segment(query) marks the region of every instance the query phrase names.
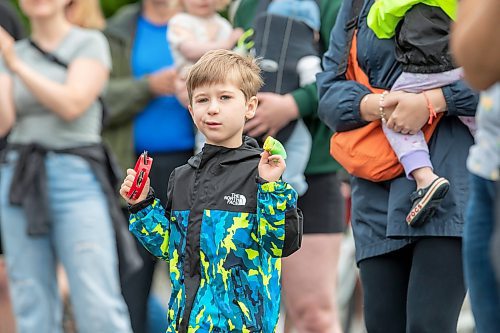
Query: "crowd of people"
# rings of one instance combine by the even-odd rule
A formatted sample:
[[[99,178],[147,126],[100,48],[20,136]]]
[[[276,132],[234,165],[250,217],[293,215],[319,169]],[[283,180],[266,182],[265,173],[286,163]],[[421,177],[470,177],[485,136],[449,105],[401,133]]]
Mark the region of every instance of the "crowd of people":
[[[142,0],[122,7],[105,20],[98,0],[19,0],[19,8],[28,21],[28,30],[10,1],[0,1],[0,333],[109,332],[276,332],[280,307],[286,318],[284,331],[343,333],[337,299],[340,248],[345,229],[352,228],[363,296],[363,315],[366,332],[456,332],[459,313],[468,290],[477,333],[500,332],[500,184],[500,39],[498,35],[499,1],[383,0]],[[137,175],[132,167],[145,150],[154,161],[143,192],[136,200],[127,195]],[[167,260],[171,294],[166,308],[151,290],[157,261]],[[276,137],[284,144],[288,157],[261,148],[266,137]],[[370,146],[386,152],[372,160],[362,160]],[[62,325],[69,306],[75,324],[72,329]],[[383,177],[370,173],[376,164],[384,170]],[[338,147],[340,137],[353,144]],[[349,197],[350,212],[344,211]]]

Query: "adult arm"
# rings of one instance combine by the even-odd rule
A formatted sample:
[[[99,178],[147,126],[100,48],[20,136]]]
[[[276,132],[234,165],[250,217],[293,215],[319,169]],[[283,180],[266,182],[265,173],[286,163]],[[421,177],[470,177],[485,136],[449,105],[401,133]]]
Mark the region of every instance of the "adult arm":
[[[318,93],[316,83],[312,83],[285,95],[280,95],[269,93],[261,93],[258,95],[259,101],[259,107],[254,118],[246,124],[245,130],[250,135],[273,135],[286,125],[291,121],[298,118],[317,117],[318,105]],[[320,32],[323,50],[327,48],[331,30],[336,20],[340,5],[342,1],[338,0],[320,1],[321,21],[321,25]],[[237,10],[234,19],[234,25],[247,29],[251,27],[254,15],[252,15],[257,7],[257,1],[247,0],[243,0]]]
[[[372,92],[367,87],[355,81],[346,79],[345,73],[338,73],[340,62],[344,57],[348,43],[345,28],[351,8],[351,3],[348,1],[344,1],[340,9],[339,15],[330,36],[329,47],[323,58],[323,72],[317,75],[317,83],[319,99],[318,108],[318,116],[329,128],[336,132],[346,131],[361,127],[367,124],[368,122],[379,118],[375,109],[375,105],[378,104],[378,97],[372,96],[366,100],[369,101],[367,109],[363,103],[363,110],[360,110],[360,105],[363,98]]]
[[[56,82],[40,74],[32,67],[17,57],[14,47],[12,46],[7,49],[2,47],[2,52],[7,66],[23,83],[37,99],[40,103],[53,112],[65,121],[72,121],[80,116],[94,103],[107,82],[109,71],[105,64],[100,59],[94,58],[94,54],[87,54],[85,51],[70,63],[68,68],[66,81],[62,83]],[[9,43],[13,41],[12,37],[0,27],[0,44]],[[90,43],[98,43],[97,49],[107,48],[104,38],[94,38],[85,42]]]
[[[8,75],[4,73],[0,73],[0,87],[3,87],[0,90],[0,138],[6,135],[12,127],[16,119],[15,112],[13,97],[12,82],[12,78]]]
[[[321,119],[334,131],[345,131],[361,127],[369,122],[380,118],[379,107],[381,95],[373,94],[364,86],[354,81],[346,80],[345,74],[337,74],[340,59],[342,59],[347,43],[344,28],[347,16],[350,10],[350,3],[344,2],[337,23],[333,29],[328,52],[324,56],[323,63],[325,71],[318,75],[318,83],[320,100],[318,113]],[[394,114],[393,121],[398,118],[396,129],[414,132],[416,125],[422,127],[429,115],[426,101],[422,95],[394,92],[385,97],[385,107],[388,120]],[[447,111],[448,115],[474,116],[478,97],[462,80],[428,93],[431,102],[438,112]],[[417,110],[418,121],[410,125],[410,114],[406,113],[403,121],[404,110],[409,110],[407,106]],[[381,39],[380,43],[390,42]],[[398,102],[404,102],[401,106]]]
[[[111,78],[106,92],[104,96],[105,103],[109,108],[109,113],[106,125],[113,126],[128,121],[145,108],[149,101],[154,97],[150,90],[148,78],[146,77],[140,79],[136,79],[131,76],[129,77],[125,77]]]
[[[436,113],[446,112],[446,116],[468,116],[473,117],[475,114],[479,98],[478,94],[469,87],[462,81],[458,81],[450,85],[440,88],[429,90],[422,94],[418,94],[399,92],[392,93],[386,97],[384,105],[394,107],[388,118],[387,127],[397,132],[414,134],[418,131],[427,123],[430,116],[430,108],[434,109]]]
[[[172,17],[169,23],[169,29],[167,33],[167,38],[172,48],[176,48],[186,59],[192,62],[196,62],[200,58],[208,51],[218,49],[230,49],[234,47],[239,38],[243,33],[242,29],[232,29],[229,22],[220,20],[214,21],[221,25],[210,27],[212,31],[207,31],[208,40],[201,40],[193,29],[193,25],[200,23],[194,20],[187,14],[181,13]],[[218,40],[216,37],[219,33],[218,29],[223,29],[228,32],[231,31],[227,38]]]
[[[228,38],[222,40],[206,41],[201,41],[197,40],[192,36],[179,43],[178,48],[180,52],[184,57],[190,61],[195,62],[203,56],[207,52],[211,50],[222,49],[232,49],[236,44],[243,32],[240,28],[233,30]],[[171,32],[175,33],[176,29]]]
[[[143,110],[154,97],[155,95],[168,94],[173,94],[174,90],[172,86],[175,79],[175,69],[171,68],[161,70],[147,76],[140,78],[136,78],[132,75],[130,59],[130,50],[128,44],[115,37],[112,32],[104,31],[109,43],[113,67],[110,78],[108,87],[104,96],[105,101],[109,108],[109,114],[106,125],[109,126],[115,126],[125,122],[129,122],[137,114]]]
[[[462,0],[459,4],[457,20],[452,27],[452,31],[450,45],[453,53],[458,64],[464,68],[465,78],[474,88],[483,90],[500,80],[500,67],[497,62],[500,58],[500,36],[498,32],[499,25],[498,20],[500,16],[500,5],[498,0],[483,0],[480,4],[476,1],[468,0]]]

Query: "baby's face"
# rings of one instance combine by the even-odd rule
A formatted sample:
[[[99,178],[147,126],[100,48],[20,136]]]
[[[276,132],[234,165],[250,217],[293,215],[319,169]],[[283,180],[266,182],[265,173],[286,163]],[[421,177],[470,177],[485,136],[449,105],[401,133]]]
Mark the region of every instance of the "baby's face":
[[[257,98],[254,96],[247,101],[243,93],[238,86],[228,82],[208,85],[195,88],[192,94],[192,101],[189,110],[198,129],[205,135],[207,143],[230,148],[238,148],[242,143],[242,134],[246,119],[250,119],[254,116],[257,105]]]
[[[190,14],[201,17],[209,17],[215,14],[216,12],[217,0],[181,0],[185,11]]]

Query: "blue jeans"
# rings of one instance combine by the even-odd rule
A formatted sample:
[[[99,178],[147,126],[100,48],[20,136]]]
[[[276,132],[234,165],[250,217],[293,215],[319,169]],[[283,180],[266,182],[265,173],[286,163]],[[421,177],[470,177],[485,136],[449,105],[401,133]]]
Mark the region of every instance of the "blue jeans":
[[[500,300],[490,255],[494,222],[495,182],[474,175],[470,175],[470,195],[466,213],[463,241],[463,251],[465,278],[469,289],[472,309],[476,323],[476,333],[500,332]]]
[[[283,174],[283,180],[293,186],[297,193],[301,196],[307,191],[308,187],[304,173],[308,163],[312,146],[312,138],[308,129],[303,120],[299,119],[291,135],[286,142],[282,142],[287,153],[286,168]]]
[[[57,284],[56,267],[60,262],[67,273],[72,304],[79,333],[131,333],[129,314],[120,292],[115,237],[105,198],[100,185],[89,165],[83,158],[72,155],[48,153],[45,160],[49,209],[52,225],[51,229],[47,235],[34,237],[26,235],[27,225],[23,208],[9,204],[8,194],[17,157],[17,152],[9,152],[6,164],[1,165],[0,186],[0,194],[1,234],[3,241],[10,283],[10,288],[17,324],[18,333],[61,333],[62,308]]]
[[[161,333],[166,331],[168,327],[168,323],[166,314],[168,310],[163,306],[158,298],[154,293],[150,292],[148,300],[148,312],[147,325],[149,333]]]

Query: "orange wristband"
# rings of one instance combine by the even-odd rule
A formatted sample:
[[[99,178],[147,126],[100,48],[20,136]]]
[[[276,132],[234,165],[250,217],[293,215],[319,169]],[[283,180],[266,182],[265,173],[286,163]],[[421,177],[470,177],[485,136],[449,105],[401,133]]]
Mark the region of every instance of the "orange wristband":
[[[422,93],[425,99],[426,99],[427,107],[428,110],[430,114],[429,113],[429,117],[428,124],[430,125],[432,124],[434,119],[437,118],[437,114],[433,105],[431,104],[430,100],[424,90]]]

